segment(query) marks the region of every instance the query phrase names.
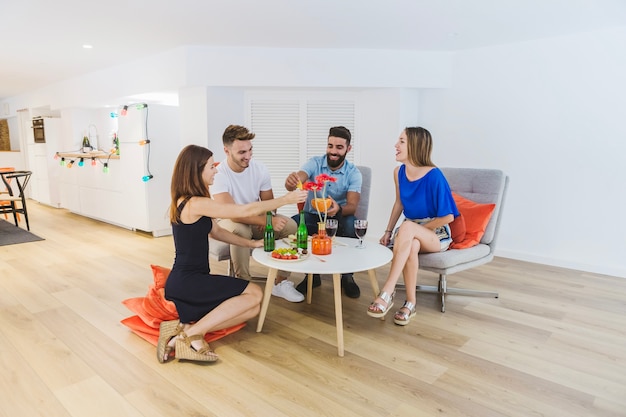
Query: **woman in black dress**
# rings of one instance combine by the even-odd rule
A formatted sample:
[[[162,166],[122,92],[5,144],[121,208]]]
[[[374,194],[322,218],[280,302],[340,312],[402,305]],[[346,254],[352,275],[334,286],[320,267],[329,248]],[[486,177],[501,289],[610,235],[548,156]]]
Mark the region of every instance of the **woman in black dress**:
[[[174,264],[165,286],[165,298],[175,303],[180,320],[162,322],[157,347],[157,357],[160,363],[165,362],[173,350],[177,359],[204,361],[214,361],[218,359],[204,339],[206,333],[231,327],[259,315],[262,292],[259,286],[242,279],[210,273],[208,255],[208,235],[215,239],[240,246],[254,248],[263,246],[263,240],[249,240],[222,229],[213,218],[235,218],[255,215],[276,209],[281,206],[306,201],[307,192],[298,190],[289,193],[279,198],[242,205],[218,203],[211,199],[209,189],[216,171],[212,151],[200,146],[188,145],[179,153],[172,176],[170,216],[176,253]]]

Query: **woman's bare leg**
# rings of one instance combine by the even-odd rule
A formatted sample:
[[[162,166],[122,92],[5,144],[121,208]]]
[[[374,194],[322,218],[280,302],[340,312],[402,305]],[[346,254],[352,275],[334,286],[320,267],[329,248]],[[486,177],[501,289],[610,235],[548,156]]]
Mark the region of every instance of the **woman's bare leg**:
[[[418,253],[423,252],[437,252],[440,248],[440,243],[435,233],[431,230],[414,222],[406,221],[401,226],[394,242],[393,255],[392,262],[388,276],[381,290],[391,295],[394,291],[400,276],[401,271],[404,275],[407,295],[407,300],[415,303],[415,294],[418,266]],[[373,302],[384,305],[388,304],[378,296]],[[409,286],[412,286],[412,301],[409,297]]]
[[[416,305],[416,291],[417,275],[419,267],[419,258],[418,256],[421,244],[419,240],[414,239],[412,243],[409,257],[403,271],[406,294],[406,300]]]
[[[183,324],[183,330],[187,336],[197,335],[198,334],[203,336],[207,333],[231,327],[244,322],[258,315],[260,311],[260,304],[262,299],[263,293],[261,289],[257,284],[249,283],[244,291],[239,295],[226,300],[198,321],[192,324]],[[196,349],[202,348],[202,341],[193,341],[192,346]],[[173,338],[169,341],[168,345],[173,347],[177,338]]]

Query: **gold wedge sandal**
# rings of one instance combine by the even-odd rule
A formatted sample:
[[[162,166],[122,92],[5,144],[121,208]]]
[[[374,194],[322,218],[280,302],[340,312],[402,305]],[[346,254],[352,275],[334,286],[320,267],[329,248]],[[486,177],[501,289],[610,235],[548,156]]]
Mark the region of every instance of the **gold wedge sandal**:
[[[196,335],[188,336],[183,332],[181,332],[176,340],[175,347],[175,359],[208,362],[213,362],[219,359],[218,355],[212,351],[209,345],[204,339],[203,335]],[[191,344],[191,342],[197,340],[202,340],[203,347],[197,351]]]
[[[404,326],[410,323],[411,318],[416,315],[416,307],[414,303],[407,301],[405,301],[403,305],[399,311],[394,314],[394,323],[398,325]],[[402,310],[402,308],[409,310],[408,313]]]
[[[395,295],[395,290],[390,296],[387,292],[383,291],[379,293],[378,297],[388,304],[385,306],[379,303],[372,302],[368,308],[367,313],[370,317],[379,318],[384,318],[385,316],[394,305],[393,299]]]
[[[164,363],[168,360],[170,355],[174,348],[168,345],[171,339],[175,337],[181,333],[183,329],[183,325],[181,324],[179,320],[172,320],[170,321],[164,321],[160,323],[159,329],[159,336],[157,346],[157,358],[160,363]]]

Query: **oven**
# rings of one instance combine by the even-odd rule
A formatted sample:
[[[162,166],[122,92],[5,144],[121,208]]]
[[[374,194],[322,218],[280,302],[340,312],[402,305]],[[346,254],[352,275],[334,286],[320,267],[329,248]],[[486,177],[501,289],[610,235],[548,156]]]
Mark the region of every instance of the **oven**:
[[[37,143],[45,143],[44,119],[41,117],[38,118],[33,118],[32,123],[33,132],[34,136],[34,142]]]

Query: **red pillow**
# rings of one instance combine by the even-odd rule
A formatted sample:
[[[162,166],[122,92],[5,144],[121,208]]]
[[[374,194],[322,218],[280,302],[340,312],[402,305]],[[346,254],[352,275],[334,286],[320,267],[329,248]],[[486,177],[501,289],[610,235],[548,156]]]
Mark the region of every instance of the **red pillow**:
[[[154,282],[156,289],[164,288],[171,269],[163,267],[156,265],[150,265],[152,269]]]
[[[133,298],[130,298],[122,301],[122,304],[126,306],[129,310],[136,314],[146,325],[157,328],[163,319],[154,316],[149,313],[146,309],[144,304],[146,300],[146,297],[137,297]],[[173,318],[174,320],[177,316]]]
[[[147,325],[137,316],[132,316],[121,320],[121,323],[129,328],[134,333],[155,346],[157,345],[158,341],[159,331],[158,327],[154,328]],[[211,332],[205,334],[205,340],[210,343],[211,342],[233,333],[244,327],[247,323],[242,323],[228,328]]]
[[[462,249],[474,246],[479,243],[483,236],[492,214],[495,208],[495,204],[479,204],[463,197],[453,192],[452,194],[458,209],[464,220],[466,232],[464,239],[458,241],[454,239],[450,247],[454,249]]]
[[[464,240],[466,235],[466,227],[463,215],[459,214],[449,225],[453,242],[460,242]]]

